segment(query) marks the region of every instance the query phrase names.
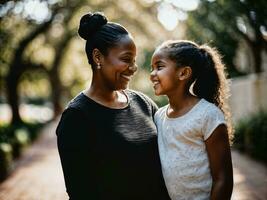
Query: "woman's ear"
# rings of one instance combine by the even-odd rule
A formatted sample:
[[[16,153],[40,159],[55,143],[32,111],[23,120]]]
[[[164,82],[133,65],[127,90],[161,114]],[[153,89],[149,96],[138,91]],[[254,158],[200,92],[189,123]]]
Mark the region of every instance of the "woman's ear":
[[[93,48],[92,56],[94,63],[99,64],[101,64],[101,62],[103,55],[96,47],[94,50]]]
[[[185,80],[191,77],[192,75],[192,71],[191,67],[187,66],[180,68],[180,70],[178,70],[178,76],[179,80]]]

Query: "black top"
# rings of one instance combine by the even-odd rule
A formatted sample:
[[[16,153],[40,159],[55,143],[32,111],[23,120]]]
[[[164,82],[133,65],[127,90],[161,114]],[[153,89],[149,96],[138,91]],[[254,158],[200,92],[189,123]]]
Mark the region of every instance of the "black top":
[[[153,116],[157,109],[156,105],[146,96],[135,91],[125,90],[128,97],[128,106],[122,109],[112,109],[99,104],[81,93],[71,101],[63,113],[56,132],[58,137],[58,148],[64,175],[67,192],[71,200],[109,200],[162,200],[169,199],[162,175],[157,143],[156,131],[156,127],[153,122]]]

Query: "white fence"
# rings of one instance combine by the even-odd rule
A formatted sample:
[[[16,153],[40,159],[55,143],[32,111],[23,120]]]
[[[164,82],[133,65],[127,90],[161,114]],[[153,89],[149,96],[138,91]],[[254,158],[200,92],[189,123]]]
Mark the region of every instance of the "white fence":
[[[231,80],[231,88],[230,86],[231,94],[230,101],[229,101],[232,114],[233,120],[234,123],[243,118],[249,116],[249,115],[258,111],[261,109],[267,109],[267,72],[260,74],[254,74],[243,77],[237,78]]]

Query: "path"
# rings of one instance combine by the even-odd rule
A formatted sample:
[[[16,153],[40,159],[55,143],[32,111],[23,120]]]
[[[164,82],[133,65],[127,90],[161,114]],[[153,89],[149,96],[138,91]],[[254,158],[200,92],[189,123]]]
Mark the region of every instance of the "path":
[[[62,171],[56,145],[55,127],[55,123],[52,123],[45,127],[42,131],[41,137],[35,142],[33,146],[28,149],[24,153],[17,165],[16,169],[7,180],[4,181],[0,186],[0,200],[66,200],[69,198],[65,192],[65,189]],[[232,200],[267,200],[267,169],[266,167],[235,151],[232,152],[234,171],[234,175],[235,185]]]

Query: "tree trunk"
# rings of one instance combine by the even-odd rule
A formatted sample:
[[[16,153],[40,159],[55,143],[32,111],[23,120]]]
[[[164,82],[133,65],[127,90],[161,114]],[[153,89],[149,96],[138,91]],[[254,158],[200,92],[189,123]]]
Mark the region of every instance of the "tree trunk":
[[[59,79],[58,73],[57,72],[55,73],[50,73],[49,78],[50,78],[51,90],[51,95],[53,106],[54,114],[53,118],[55,119],[62,111],[62,108],[60,103],[61,91],[61,83]]]
[[[14,124],[18,124],[22,122],[22,120],[19,113],[19,103],[18,90],[18,81],[19,77],[18,74],[10,73],[9,73],[6,80],[7,86],[7,95],[8,101],[10,105],[12,113],[12,118],[11,123]]]
[[[41,24],[33,31],[21,41],[16,49],[15,54],[12,60],[10,67],[9,72],[6,78],[7,87],[7,91],[8,101],[11,107],[12,111],[12,118],[11,122],[15,124],[21,122],[22,120],[19,113],[19,95],[17,90],[18,90],[19,79],[25,70],[27,70],[28,65],[23,63],[23,54],[29,43],[34,39],[41,33],[46,31],[49,27],[55,15],[58,8],[57,8],[50,19],[50,20],[42,24]]]
[[[261,53],[263,49],[261,46],[262,45],[258,43],[254,43],[252,47],[252,50],[254,62],[254,68],[256,73],[258,73],[262,72],[262,57]]]
[[[52,95],[51,93],[54,111],[54,118],[56,118],[62,111],[60,100],[62,93],[62,85],[59,76],[59,67],[61,62],[64,57],[65,52],[68,45],[71,39],[71,38],[76,34],[72,32],[67,30],[67,32],[63,39],[62,40],[56,48],[56,53],[54,61],[50,72],[49,73],[50,82],[52,90],[51,88]]]

